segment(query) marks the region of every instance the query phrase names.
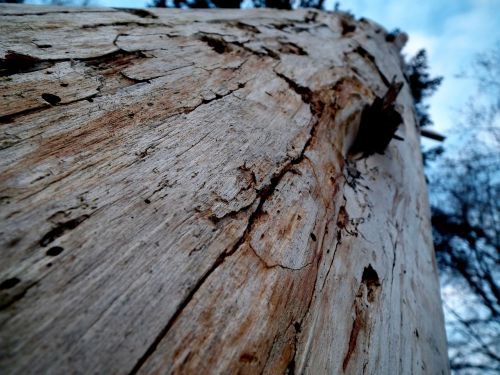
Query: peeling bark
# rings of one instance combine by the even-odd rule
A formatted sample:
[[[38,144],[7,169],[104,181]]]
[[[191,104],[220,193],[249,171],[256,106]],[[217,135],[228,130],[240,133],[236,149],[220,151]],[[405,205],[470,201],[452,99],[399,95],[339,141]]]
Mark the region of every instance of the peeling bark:
[[[384,154],[356,160],[348,153],[356,138],[363,108],[385,94],[392,78],[405,83],[399,50],[379,25],[343,14],[301,10],[286,12],[271,10],[149,10],[39,7],[0,5],[2,32],[0,48],[0,138],[0,200],[2,260],[0,266],[0,373],[10,374],[124,373],[128,374],[177,373],[321,374],[328,373],[448,373],[445,336],[431,236],[428,206],[412,98],[406,83],[396,100],[403,122],[398,130],[405,142],[391,142]]]

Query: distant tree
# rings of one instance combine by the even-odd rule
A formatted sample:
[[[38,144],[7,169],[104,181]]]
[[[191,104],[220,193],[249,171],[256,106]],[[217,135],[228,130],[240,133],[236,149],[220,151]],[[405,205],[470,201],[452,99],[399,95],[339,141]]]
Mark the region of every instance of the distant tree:
[[[429,70],[426,51],[422,48],[415,56],[411,58],[407,64],[407,75],[411,91],[415,101],[417,115],[419,124],[421,127],[432,124],[432,122],[428,113],[428,105],[424,104],[424,99],[434,93],[442,82],[442,77],[431,78],[428,70]]]
[[[298,6],[305,8],[311,8],[320,9],[324,9],[324,4],[325,0],[301,0],[300,5]]]
[[[183,8],[210,8],[210,3],[206,0],[173,0],[170,2],[166,0],[153,0],[151,6],[155,7],[164,8],[168,7]],[[240,4],[238,1],[238,6],[235,6],[235,8],[240,8]]]
[[[458,374],[500,374],[500,193],[500,43],[494,50],[479,56],[471,70],[480,90],[468,104],[454,130],[455,134],[450,140],[451,146],[436,148],[427,152],[427,157],[435,247],[443,285],[445,310],[448,317],[447,326],[451,369]],[[461,302],[456,304],[455,298]]]
[[[157,7],[167,7],[171,6],[179,8],[209,8],[213,7],[218,8],[240,8],[243,0],[172,0],[171,3],[166,0],[153,0],[152,6]],[[324,4],[324,0],[302,0],[298,1],[290,0],[252,0],[253,5],[258,8],[265,8],[263,7],[290,10],[297,6],[310,8],[323,9]]]
[[[267,8],[274,8],[278,9],[291,10],[293,2],[289,0],[253,0],[253,3],[255,7],[262,8],[266,7]]]

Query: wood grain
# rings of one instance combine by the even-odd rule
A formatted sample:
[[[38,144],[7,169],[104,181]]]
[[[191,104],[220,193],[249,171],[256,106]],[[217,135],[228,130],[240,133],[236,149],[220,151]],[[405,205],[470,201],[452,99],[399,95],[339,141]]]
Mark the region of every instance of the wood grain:
[[[406,83],[397,100],[404,122],[398,131],[405,142],[391,142],[385,153],[357,161],[346,157],[357,133],[362,107],[384,94],[393,76],[405,83],[399,47],[385,40],[386,30],[368,20],[357,21],[346,14],[301,10],[286,12],[271,10],[131,10],[0,5],[0,97],[0,244],[0,373],[5,374],[273,374],[448,373],[445,335],[413,100]]]

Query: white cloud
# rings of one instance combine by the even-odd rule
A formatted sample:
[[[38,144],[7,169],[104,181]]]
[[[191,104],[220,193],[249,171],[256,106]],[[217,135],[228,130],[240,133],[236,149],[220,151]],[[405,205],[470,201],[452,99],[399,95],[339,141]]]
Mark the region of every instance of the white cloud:
[[[425,48],[429,56],[433,56],[436,52],[439,45],[439,38],[431,35],[420,32],[413,32],[409,37],[408,43],[403,50],[403,53],[407,56],[414,56],[418,51]]]
[[[402,0],[389,2],[379,1],[354,0],[345,4],[352,10],[357,17],[362,16],[374,19],[390,30],[395,27],[399,27],[410,35],[408,44],[404,50],[405,56],[412,56],[423,47],[427,52],[431,76],[445,76],[441,87],[435,95],[429,99],[431,117],[439,131],[445,132],[451,130],[459,116],[458,111],[466,102],[469,97],[475,90],[472,82],[458,79],[456,75],[466,70],[470,65],[476,54],[492,46],[496,40],[500,40],[500,30],[497,17],[500,13],[500,1],[494,0],[421,1]]]

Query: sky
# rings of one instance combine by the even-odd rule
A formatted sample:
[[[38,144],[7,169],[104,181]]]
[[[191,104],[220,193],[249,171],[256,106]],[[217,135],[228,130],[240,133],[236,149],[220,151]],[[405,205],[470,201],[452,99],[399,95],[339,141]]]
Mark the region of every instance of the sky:
[[[423,47],[427,52],[431,76],[443,76],[444,80],[440,88],[429,100],[431,118],[435,124],[433,128],[446,135],[450,133],[459,115],[458,111],[463,107],[476,90],[474,82],[456,76],[467,71],[476,55],[493,47],[496,41],[500,42],[500,0],[399,0],[395,1],[373,0],[346,0],[340,3],[341,9],[348,9],[357,17],[365,17],[374,20],[389,30],[398,28],[408,33],[409,41],[403,52],[408,57],[412,56]],[[327,6],[331,6],[334,0],[327,0]]]
[[[459,110],[465,106],[468,100],[475,91],[475,84],[471,81],[456,76],[468,70],[475,55],[493,47],[496,41],[500,42],[500,0],[341,0],[340,10],[349,10],[358,18],[364,17],[374,20],[390,31],[397,28],[409,34],[409,41],[403,52],[408,57],[415,55],[418,50],[423,48],[427,50],[429,66],[432,77],[443,76],[444,80],[438,91],[429,99],[431,119],[434,123],[434,129],[446,135],[453,132],[453,126],[459,116]],[[89,6],[131,7],[145,7],[152,1],[148,0],[89,0]],[[336,0],[325,0],[326,9],[333,9]],[[43,3],[47,0],[28,0],[27,3]]]

